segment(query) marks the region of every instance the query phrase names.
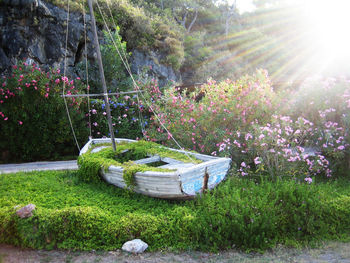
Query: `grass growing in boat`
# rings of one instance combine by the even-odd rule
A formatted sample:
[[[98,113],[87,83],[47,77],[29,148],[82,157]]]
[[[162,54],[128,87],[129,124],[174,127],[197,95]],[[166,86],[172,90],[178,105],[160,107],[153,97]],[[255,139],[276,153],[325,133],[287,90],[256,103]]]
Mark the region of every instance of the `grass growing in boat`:
[[[0,243],[12,244],[25,247],[52,249],[57,248],[79,250],[88,250],[95,249],[112,250],[119,249],[124,242],[137,237],[148,243],[151,251],[163,249],[178,250],[199,249],[208,251],[231,248],[234,246],[239,249],[261,251],[279,244],[298,246],[316,243],[321,240],[331,239],[349,241],[350,225],[350,181],[347,177],[323,182],[315,179],[315,184],[310,185],[289,180],[280,180],[272,181],[258,178],[254,179],[230,177],[213,191],[193,201],[180,202],[161,200],[136,194],[130,194],[105,182],[89,183],[81,181],[75,172],[63,172],[47,171],[40,172],[9,174],[0,174]],[[16,206],[23,206],[31,203],[37,205],[32,218],[20,219],[15,214]]]
[[[87,153],[82,155],[78,158],[79,174],[82,179],[88,181],[94,181],[99,180],[99,173],[101,168],[108,170],[108,167],[112,165],[124,168],[123,169],[123,178],[128,188],[132,189],[135,185],[134,175],[138,172],[152,171],[167,172],[174,171],[169,169],[154,167],[144,164],[137,164],[131,161],[145,158],[156,155],[161,157],[167,157],[188,163],[190,162],[195,163],[201,163],[202,161],[197,159],[194,157],[189,157],[185,154],[167,149],[167,148],[152,142],[144,141],[138,141],[130,143],[123,142],[116,144],[116,152],[111,148],[111,144],[97,144],[90,148]],[[92,153],[93,149],[103,146],[108,146],[102,150]]]

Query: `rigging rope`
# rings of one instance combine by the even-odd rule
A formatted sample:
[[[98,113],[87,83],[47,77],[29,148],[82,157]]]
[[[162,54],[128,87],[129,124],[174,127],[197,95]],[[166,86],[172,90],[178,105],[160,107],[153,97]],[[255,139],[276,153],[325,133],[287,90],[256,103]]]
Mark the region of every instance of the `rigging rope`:
[[[69,111],[67,101],[64,95],[65,95],[66,82],[67,80],[66,76],[67,58],[68,39],[69,21],[70,12],[69,7],[69,1],[71,0],[67,0],[67,11],[66,32],[65,47],[64,66],[64,70],[63,87],[62,92],[66,110],[68,118],[71,128],[74,138],[76,145],[80,153],[80,147],[76,136],[72,122]]]
[[[96,1],[99,11],[103,19],[105,25],[107,29],[109,35],[118,54],[122,61],[122,62],[126,69],[128,73],[131,77],[133,82],[134,88],[136,85],[138,106],[139,117],[139,121],[143,137],[145,137],[145,135],[143,117],[141,113],[140,104],[138,93],[140,93],[140,90],[136,84],[133,78],[129,63],[128,62],[125,50],[122,48],[120,48],[122,53],[125,57],[123,58],[111,32],[111,31],[106,22],[104,16],[100,7],[98,3],[98,1]],[[118,28],[115,23],[111,10],[109,6],[107,1],[107,5],[111,15],[113,23],[116,29]],[[119,35],[119,31],[117,35],[118,39],[119,44],[120,43],[122,42]]]
[[[143,116],[141,112],[139,95],[137,93],[136,97],[137,97],[138,106],[139,120],[142,133],[142,134],[145,138],[145,122]],[[124,56],[124,60],[123,59],[119,53],[119,50],[118,53],[121,59],[129,74],[130,75],[132,76],[132,74],[129,63],[126,63],[124,61],[128,62],[128,61],[125,50],[121,48],[122,52],[122,53]],[[112,19],[113,24],[116,29],[118,28],[116,24],[113,16],[112,11],[107,0],[107,4],[106,2],[109,12],[110,16]],[[120,43],[122,42],[119,35],[119,31],[117,35],[118,39],[119,44]],[[139,94],[140,90],[136,84],[136,88]],[[98,4],[99,12],[102,13],[100,8]],[[135,87],[134,81],[132,78],[134,87]],[[114,39],[112,38],[113,39],[112,41],[114,42]]]
[[[106,22],[104,15],[98,3],[98,1],[96,1],[96,3],[105,26],[119,55],[131,78],[135,88],[138,90],[140,90],[131,72],[129,64],[126,58],[125,60],[124,60],[120,53],[118,48],[114,40],[113,36],[109,27],[107,23]],[[141,91],[140,93],[146,104],[150,109],[159,122],[162,127],[167,133],[168,135],[183,152],[184,150],[184,149],[179,143],[173,136],[160,119],[157,112],[153,109],[152,105],[150,105],[145,97]],[[185,151],[184,153],[192,160],[193,160],[187,152]],[[106,3],[110,11],[110,14],[112,14],[107,0]],[[115,26],[114,18],[112,15],[112,20]],[[120,41],[119,34],[117,34],[118,38],[118,41]]]
[[[85,61],[86,77],[88,100],[88,111],[89,129],[89,139],[92,139],[92,130],[91,117],[90,100],[90,96],[89,89],[90,91],[89,80],[88,66],[87,53],[87,43],[86,24],[86,18],[85,7],[83,4],[83,12],[84,28],[85,52]]]

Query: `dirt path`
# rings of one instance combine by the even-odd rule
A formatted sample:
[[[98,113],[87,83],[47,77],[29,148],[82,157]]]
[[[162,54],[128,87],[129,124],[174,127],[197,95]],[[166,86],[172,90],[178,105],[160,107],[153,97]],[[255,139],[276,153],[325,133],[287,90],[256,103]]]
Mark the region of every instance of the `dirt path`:
[[[213,262],[228,263],[234,262],[245,263],[255,262],[262,263],[276,262],[315,263],[350,263],[350,243],[330,242],[324,244],[322,248],[314,249],[302,249],[302,250],[286,248],[277,248],[264,254],[247,254],[235,251],[229,251],[221,252],[217,254],[200,252],[184,252],[180,253],[166,252],[145,253],[140,255],[132,255],[119,250],[107,252],[76,252],[55,250],[53,251],[22,249],[6,245],[0,245],[0,263],[24,263],[51,262],[55,263],[64,262],[73,262],[80,263],[87,262],[112,263],[116,262],[127,263],[173,263],[177,262],[202,263],[215,263]]]

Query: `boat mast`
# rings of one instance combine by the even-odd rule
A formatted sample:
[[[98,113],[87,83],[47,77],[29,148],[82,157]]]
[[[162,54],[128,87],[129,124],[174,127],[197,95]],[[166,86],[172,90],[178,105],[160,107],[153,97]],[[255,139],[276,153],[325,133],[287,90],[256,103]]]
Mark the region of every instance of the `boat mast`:
[[[95,46],[97,55],[97,58],[102,85],[104,94],[104,99],[106,107],[106,111],[108,120],[109,130],[111,137],[112,142],[113,150],[116,151],[116,147],[115,140],[112,123],[110,108],[107,90],[104,73],[100,49],[96,27],[96,23],[93,10],[92,1],[93,0],[88,0],[89,9],[90,9],[92,29],[93,30]]]

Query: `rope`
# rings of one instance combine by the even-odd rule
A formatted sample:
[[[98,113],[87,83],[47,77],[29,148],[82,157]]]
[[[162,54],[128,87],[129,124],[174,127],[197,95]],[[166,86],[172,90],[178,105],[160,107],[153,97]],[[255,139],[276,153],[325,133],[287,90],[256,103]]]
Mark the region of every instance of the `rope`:
[[[96,97],[105,96],[105,93],[99,93],[97,94],[79,94],[63,95],[66,97]],[[140,90],[140,91],[121,92],[113,93],[109,93],[107,94],[111,96],[118,95],[124,95],[133,94],[141,92],[144,92],[144,90]]]
[[[106,22],[103,14],[98,2],[96,2],[100,13],[106,26],[108,33],[112,40],[113,44],[117,51],[119,56],[121,59],[129,75],[131,76],[133,83],[134,89],[136,86],[137,94],[136,94],[138,103],[139,122],[141,129],[143,138],[144,136],[145,138],[144,121],[143,116],[141,112],[139,96],[137,95],[141,92],[134,79],[132,75],[132,74],[125,51],[121,48],[120,48],[122,52],[120,53],[120,51],[112,35],[111,31],[108,26]],[[107,0],[107,6],[115,28],[117,29],[117,25],[116,24]],[[121,41],[119,34],[117,34],[119,44]],[[121,53],[124,55],[124,59],[121,54]]]
[[[112,11],[108,3],[108,1],[106,1],[107,6],[110,14],[110,16],[112,19],[113,24],[115,28],[118,28],[116,24],[113,16]],[[126,53],[122,48],[122,52],[124,56],[125,61],[127,62],[127,58]],[[128,69],[129,74],[131,74],[131,70],[129,65],[130,64],[126,63],[127,71]],[[117,34],[118,40],[120,44],[121,40],[119,34]],[[99,9],[100,13],[101,13],[100,7]],[[124,61],[123,63],[125,64]]]
[[[139,122],[141,129],[143,137],[145,137],[144,123],[142,122],[143,118],[142,114],[141,113],[140,102],[138,94],[136,95],[137,97],[138,108],[139,118]]]
[[[90,91],[89,82],[88,63],[87,56],[87,43],[86,24],[86,19],[85,6],[83,6],[83,13],[84,27],[84,31],[85,49],[85,59],[86,77],[87,88],[88,106],[88,111],[89,129],[89,139],[92,139],[92,135],[91,118],[90,99],[90,96],[89,89]]]
[[[64,98],[65,93],[66,83],[66,76],[67,58],[68,39],[69,21],[70,12],[69,7],[69,1],[71,0],[67,0],[67,19],[66,24],[67,22],[66,31],[65,49],[64,64],[64,72],[63,87],[62,92],[66,110],[68,118],[71,128],[74,138],[76,145],[79,151],[81,150],[76,136],[72,122],[69,111],[67,102],[65,96]]]
[[[112,34],[102,12],[100,7],[98,3],[98,1],[96,1],[99,11],[104,22],[105,27],[107,30],[118,53],[132,80],[135,88],[138,90],[140,90],[131,72],[129,64],[126,58],[125,60],[124,60],[120,53],[120,52],[115,42]],[[180,149],[184,151],[184,149],[179,143],[173,136],[160,119],[157,113],[153,108],[148,102],[144,95],[140,91],[140,93],[146,104],[150,109],[159,122],[163,129],[167,132],[168,136],[172,139],[179,148]],[[192,160],[193,160],[187,152],[183,152]],[[106,1],[106,3],[109,9],[111,14],[111,10],[109,7],[108,1]],[[112,20],[114,23],[115,26],[114,17],[112,16]],[[118,41],[120,41],[119,34],[118,36]]]

